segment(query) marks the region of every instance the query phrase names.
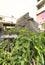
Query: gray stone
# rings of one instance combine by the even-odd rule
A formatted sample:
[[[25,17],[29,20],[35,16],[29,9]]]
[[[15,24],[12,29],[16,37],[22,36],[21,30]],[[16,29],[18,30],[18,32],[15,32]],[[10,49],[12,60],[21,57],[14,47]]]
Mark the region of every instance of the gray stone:
[[[38,32],[39,31],[38,28],[38,24],[35,20],[34,22],[34,19],[29,16],[29,13],[26,13],[26,14],[20,17],[17,21],[16,25],[20,26],[21,27],[26,27],[24,26],[28,27],[29,30],[33,32]]]

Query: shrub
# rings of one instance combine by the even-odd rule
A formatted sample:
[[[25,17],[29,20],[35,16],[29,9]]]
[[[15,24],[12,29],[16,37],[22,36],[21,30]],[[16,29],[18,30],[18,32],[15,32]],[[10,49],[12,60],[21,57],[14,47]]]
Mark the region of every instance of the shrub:
[[[45,33],[44,32],[40,33],[34,33],[30,31],[26,28],[24,28],[20,30],[19,31],[20,34],[16,37],[18,38],[14,39],[10,40],[11,39],[6,40],[1,43],[0,44],[0,65],[35,65],[33,64],[38,65],[44,65],[45,63]]]

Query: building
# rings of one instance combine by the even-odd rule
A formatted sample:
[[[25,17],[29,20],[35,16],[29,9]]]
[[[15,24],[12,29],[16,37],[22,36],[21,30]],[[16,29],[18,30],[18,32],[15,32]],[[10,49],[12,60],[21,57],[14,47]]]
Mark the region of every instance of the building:
[[[37,21],[39,24],[40,30],[45,31],[45,0],[37,0],[36,7],[37,5],[37,15],[36,13],[37,17]]]
[[[15,24],[16,20],[14,18],[5,16],[0,16],[0,36],[3,32],[4,29],[5,31],[5,27],[7,29],[8,27],[8,29],[13,27],[14,25],[15,27],[16,22]],[[12,19],[13,19],[13,20],[12,21]]]
[[[15,26],[15,22],[11,19],[13,18],[10,18],[6,16],[7,17],[3,16],[0,16],[0,36],[2,34],[2,30],[6,28],[4,27],[9,28],[13,28],[11,27]],[[9,19],[11,20],[8,20]]]
[[[16,19],[12,16],[13,17],[4,16],[0,15],[0,26],[2,24],[4,26],[14,26],[16,23]]]
[[[16,23],[16,20],[13,16],[11,17],[4,16],[0,15],[0,42],[4,40],[3,38],[15,38],[13,37],[17,35],[9,36],[9,33],[7,37],[7,34],[5,37],[4,34],[5,36],[4,32],[7,30],[8,32],[9,29],[14,27]]]

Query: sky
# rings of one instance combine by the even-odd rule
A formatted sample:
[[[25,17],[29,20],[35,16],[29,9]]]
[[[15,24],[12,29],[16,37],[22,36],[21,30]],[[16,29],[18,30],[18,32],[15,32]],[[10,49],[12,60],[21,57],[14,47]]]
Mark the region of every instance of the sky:
[[[36,0],[0,0],[0,15],[11,16],[13,16],[17,19],[21,16],[28,12],[29,12],[29,15],[35,19],[36,19],[36,5],[35,7],[36,3]],[[35,3],[34,4],[34,2],[35,2]]]

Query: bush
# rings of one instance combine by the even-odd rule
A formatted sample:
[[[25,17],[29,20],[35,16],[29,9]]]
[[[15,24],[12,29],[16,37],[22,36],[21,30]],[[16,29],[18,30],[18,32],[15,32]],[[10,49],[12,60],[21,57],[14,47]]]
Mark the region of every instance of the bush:
[[[44,65],[45,63],[45,33],[44,32],[40,33],[34,33],[30,31],[26,28],[24,28],[20,30],[19,31],[20,34],[16,37],[18,38],[14,39],[10,40],[11,39],[6,40],[1,43],[0,44],[0,65],[35,65],[33,64],[38,65]]]

